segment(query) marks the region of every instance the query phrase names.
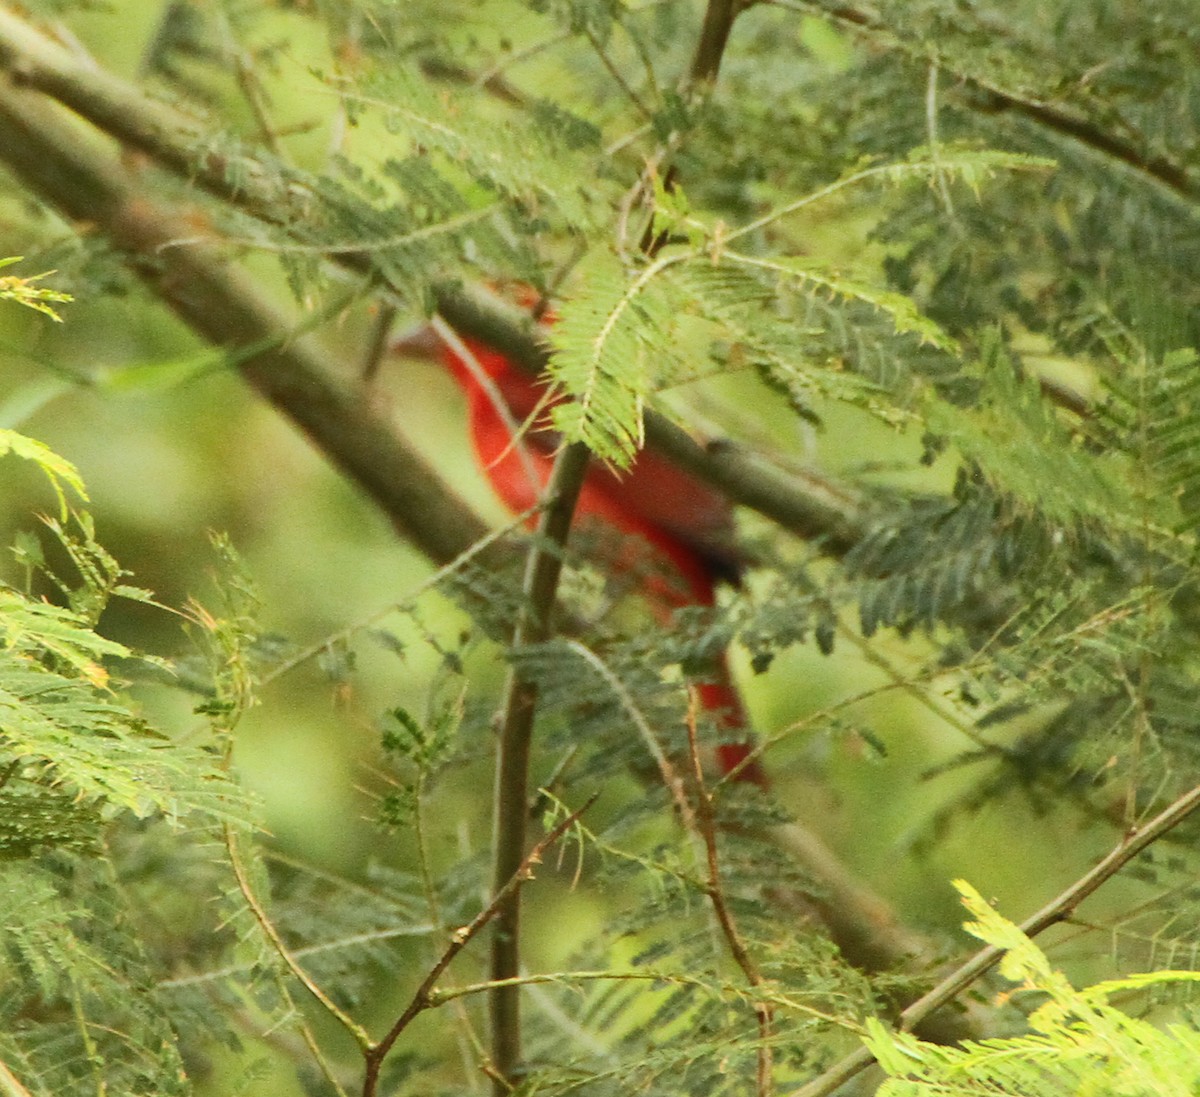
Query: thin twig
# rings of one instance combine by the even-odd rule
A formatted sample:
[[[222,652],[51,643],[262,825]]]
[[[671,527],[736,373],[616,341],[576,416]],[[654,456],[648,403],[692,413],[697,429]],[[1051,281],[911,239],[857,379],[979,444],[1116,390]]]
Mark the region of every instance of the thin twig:
[[[231,61],[237,84],[250,110],[263,143],[270,153],[282,162],[287,162],[279,141],[279,132],[273,123],[268,112],[269,98],[258,75],[257,58],[238,41],[228,15],[221,9],[217,9],[219,13],[218,21],[222,36],[226,58]]]
[[[294,1015],[293,1023],[299,1031],[304,1047],[334,1091],[337,1097],[348,1097],[348,1092],[338,1077],[333,1064],[320,1045],[312,1026],[302,1012],[295,1006],[293,997],[282,974],[278,973],[276,984],[289,1013]],[[260,1039],[264,1038],[262,1031],[254,1034]],[[293,1058],[299,1059],[299,1055],[294,1053]]]
[[[300,983],[331,1017],[335,1019],[352,1037],[364,1053],[372,1046],[367,1031],[336,1005],[296,960],[253,890],[240,855],[236,833],[231,825],[225,825],[225,842],[231,866],[240,891],[258,924],[280,958]]]
[[[556,824],[520,861],[511,877],[496,891],[491,900],[468,925],[455,931],[449,945],[421,982],[410,1001],[384,1037],[366,1051],[367,1070],[364,1080],[363,1097],[371,1097],[375,1094],[382,1062],[401,1034],[421,1012],[463,995],[463,987],[436,997],[434,993],[435,984],[456,956],[491,922],[498,917],[504,906],[533,874],[533,867],[540,862],[544,853],[576,823],[595,801],[595,795],[581,807]]]
[[[687,798],[683,780],[663,748],[630,692],[614,671],[597,653],[576,639],[569,639],[566,646],[577,654],[603,679],[634,726],[658,769],[664,785],[676,804],[685,827],[689,832],[693,830],[692,809]]]
[[[257,681],[260,688],[337,645],[348,641],[354,636],[394,613],[409,611],[422,596],[440,586],[443,582],[459,572],[475,559],[486,554],[494,545],[521,528],[540,510],[540,506],[534,506],[516,515],[510,522],[491,531],[416,585],[404,598],[386,605],[326,635],[309,645],[293,652],[285,659],[259,674]]]
[[[445,319],[435,313],[430,320],[430,326],[438,339],[470,373],[475,384],[480,388],[503,423],[511,440],[505,451],[496,461],[502,460],[510,451],[515,451],[532,496],[536,496],[543,490],[535,462],[525,438],[534,421],[542,415],[546,401],[545,395],[524,422],[517,422],[496,382],[488,373],[470,347]]]
[[[377,313],[372,319],[370,334],[364,352],[359,374],[364,384],[370,385],[375,381],[387,349],[396,313],[396,306],[388,301],[380,304]]]
[[[617,252],[624,262],[628,255],[629,226],[634,210],[648,194],[652,196],[652,179],[667,150],[659,147],[648,159],[637,179],[623,194],[618,204],[614,235]]]
[[[722,885],[713,798],[707,787],[700,755],[696,722],[697,696],[692,690],[687,713],[688,747],[696,793],[696,808],[693,817],[706,851],[707,871],[706,890],[718,922],[731,954],[751,986],[758,990],[764,982],[738,931]],[[773,1089],[771,1039],[773,1016],[771,1005],[760,998],[754,1003],[759,1035],[757,1055],[756,1092],[759,1097],[769,1097]]]
[[[1106,857],[1023,923],[1019,927],[1030,939],[1071,916],[1078,906],[1146,848],[1166,834],[1200,806],[1200,788],[1199,784],[1177,799],[1142,828],[1129,831]],[[911,1031],[923,1018],[949,1002],[983,975],[1003,957],[1003,950],[990,945],[977,952],[924,995],[901,1012],[896,1025],[902,1031]],[[874,1055],[863,1046],[808,1084],[794,1091],[789,1097],[826,1097],[874,1062]]]
[[[591,29],[585,27],[584,34],[591,46],[614,81],[645,120],[652,122],[655,114],[641,99],[609,56],[603,45]]]
[[[421,883],[430,920],[436,927],[440,938],[446,937],[447,929],[432,870],[425,824],[425,800],[429,768],[422,762],[417,775],[412,815],[414,839]],[[470,1079],[473,1091],[479,1088],[478,1074],[473,1068],[477,1063],[486,1059],[486,1050],[463,1003],[455,1001],[454,1008],[458,1021],[457,1040],[465,1068],[464,1076]]]
[[[662,985],[694,988],[726,1000],[733,998],[757,1007],[760,1001],[768,1001],[774,1007],[812,1019],[826,1025],[859,1033],[859,1028],[847,1022],[844,1016],[820,1009],[778,990],[777,986],[765,984],[757,993],[750,992],[743,983],[699,977],[676,970],[639,968],[625,971],[603,970],[575,970],[521,975],[506,982],[518,986],[555,985],[573,989],[590,982],[649,982]],[[447,991],[434,991],[429,995],[431,1008],[440,1006],[457,998],[492,992],[497,987],[493,981],[457,986]]]

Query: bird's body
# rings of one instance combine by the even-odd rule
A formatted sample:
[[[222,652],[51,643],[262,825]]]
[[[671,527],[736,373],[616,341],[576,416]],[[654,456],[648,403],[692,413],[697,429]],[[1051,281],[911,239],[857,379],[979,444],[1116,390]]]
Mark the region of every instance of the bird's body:
[[[578,522],[594,521],[623,535],[608,555],[611,568],[636,572],[643,593],[661,617],[684,605],[713,606],[717,581],[737,579],[737,559],[730,546],[731,511],[727,500],[683,470],[655,454],[642,451],[628,470],[618,473],[594,461],[582,486],[575,513]],[[470,435],[477,459],[495,492],[510,510],[521,512],[535,506],[548,480],[558,437],[538,422],[549,405],[545,384],[493,349],[468,338],[461,343],[473,362],[444,342],[438,354],[467,394]],[[712,680],[697,687],[701,706],[715,716],[726,735],[746,726],[745,714],[722,654]],[[756,760],[746,761],[751,749],[748,743],[726,742],[717,748],[718,763],[723,773],[735,771],[737,778],[765,786],[765,775]]]

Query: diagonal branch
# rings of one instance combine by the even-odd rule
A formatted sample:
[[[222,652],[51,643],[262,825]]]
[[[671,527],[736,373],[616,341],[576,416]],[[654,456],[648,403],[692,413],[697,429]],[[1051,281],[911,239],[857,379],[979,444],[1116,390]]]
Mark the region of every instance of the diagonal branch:
[[[1199,784],[1178,798],[1143,827],[1130,830],[1114,848],[1095,866],[1020,925],[1021,931],[1031,938],[1069,917],[1081,903],[1112,878],[1135,857],[1178,825],[1200,806],[1200,788]],[[949,1002],[983,975],[1003,957],[1003,950],[990,945],[977,952],[924,995],[901,1012],[897,1028],[909,1032],[932,1012]],[[795,1091],[789,1097],[826,1097],[874,1062],[874,1056],[864,1047],[846,1057],[815,1080]]]
[[[278,219],[299,211],[301,195],[276,181],[249,155],[238,158],[235,172],[228,156],[212,150],[212,133],[192,116],[146,95],[145,91],[64,48],[4,7],[0,6],[0,69],[6,70],[14,87],[39,90],[62,103],[129,149],[141,152],[172,172],[191,181],[214,196],[225,200],[231,191],[240,192],[245,199],[266,207],[274,203]]]
[[[0,8],[0,68],[7,70],[14,84],[37,88],[57,99],[127,147],[145,153],[157,163],[231,205],[267,223],[283,227],[301,218],[310,195],[304,186],[275,183],[252,157],[240,158],[233,173],[228,158],[210,150],[212,135],[199,129],[192,118],[147,98],[141,88],[90,66],[13,15]],[[729,444],[705,446],[661,416],[648,411],[645,422],[647,444],[729,496],[736,503],[750,507],[789,530],[817,542],[826,553],[841,557],[864,535],[868,520],[864,503],[853,490],[815,473],[785,473]],[[438,310],[457,331],[495,348],[534,373],[545,367],[546,351],[536,338],[529,316],[456,286],[434,287]],[[373,272],[373,260],[368,251],[347,249],[330,258],[346,269],[366,276]]]
[[[228,856],[239,889],[261,930],[291,973],[328,1014],[346,1030],[364,1052],[370,1047],[370,1041],[366,1031],[333,1001],[300,964],[294,953],[289,949],[277,928],[255,893],[242,859],[236,831],[229,824],[225,828],[225,839]]]
[[[245,380],[298,427],[386,513],[401,534],[439,564],[456,558],[487,532],[480,520],[396,433],[390,422],[375,408],[364,388],[339,381],[335,364],[311,334],[297,333],[297,322],[264,299],[254,284],[204,246],[173,247],[187,211],[148,197],[114,159],[90,144],[66,115],[36,93],[7,89],[0,96],[0,158],[28,187],[72,222],[90,225],[107,236],[129,265],[165,303],[204,339],[227,350]],[[492,548],[487,559],[499,564],[506,554]]]
[[[544,853],[566,833],[592,805],[595,796],[554,826],[529,852],[521,857],[513,873],[496,892],[490,901],[468,925],[456,931],[449,946],[427,974],[406,1007],[384,1037],[370,1048],[366,1056],[367,1068],[363,1091],[364,1097],[372,1097],[376,1090],[380,1069],[384,1059],[399,1037],[421,1012],[443,1004],[451,995],[436,995],[435,990],[437,981],[455,958],[489,923],[499,916],[503,907],[532,875],[533,866],[539,863]],[[509,1093],[507,1085],[501,1092]]]

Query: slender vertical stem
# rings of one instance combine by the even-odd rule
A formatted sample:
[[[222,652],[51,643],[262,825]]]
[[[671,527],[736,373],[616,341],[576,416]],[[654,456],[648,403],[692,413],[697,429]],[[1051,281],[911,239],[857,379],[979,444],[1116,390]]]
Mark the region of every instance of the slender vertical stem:
[[[537,701],[537,687],[515,667],[509,673],[500,731],[496,771],[493,892],[503,889],[524,862],[530,799],[529,776],[532,730]],[[551,476],[537,539],[529,555],[524,583],[525,606],[513,632],[513,651],[548,638],[562,564],[562,553],[590,455],[583,443],[573,443],[560,451]],[[490,998],[494,1091],[499,1096],[511,1090],[521,1055],[519,986],[509,984],[493,988]],[[492,929],[491,976],[493,981],[511,980],[520,974],[520,893],[514,889],[499,906]]]
[[[449,999],[439,997],[435,990],[438,981],[456,957],[495,918],[502,907],[532,876],[534,866],[540,862],[543,854],[574,826],[594,801],[593,797],[583,806],[559,821],[521,860],[512,876],[494,894],[491,900],[468,925],[455,931],[441,956],[429,970],[407,1005],[383,1038],[368,1048],[364,1057],[366,1066],[362,1091],[363,1097],[376,1097],[382,1067],[385,1059],[401,1035],[419,1014]],[[504,1093],[510,1088],[505,1084]]]

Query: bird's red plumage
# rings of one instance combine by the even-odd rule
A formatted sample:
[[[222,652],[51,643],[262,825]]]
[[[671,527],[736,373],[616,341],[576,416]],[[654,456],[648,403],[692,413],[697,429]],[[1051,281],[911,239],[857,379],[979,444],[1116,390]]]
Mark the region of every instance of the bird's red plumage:
[[[683,470],[652,453],[641,452],[629,469],[619,474],[596,462],[588,472],[576,508],[577,519],[597,520],[625,535],[611,562],[615,568],[635,568],[644,573],[643,592],[662,615],[685,604],[713,605],[716,581],[736,576],[736,559],[730,548],[731,513],[727,500]],[[545,384],[526,373],[500,352],[472,340],[463,341],[476,362],[468,363],[444,344],[440,355],[467,395],[471,437],[478,462],[505,506],[519,513],[535,505],[549,477],[557,438],[536,419],[516,442],[512,424],[523,425],[532,415],[540,419],[547,409]],[[744,711],[722,656],[717,680],[697,687],[701,705],[715,716],[727,732],[747,726]],[[751,750],[749,743],[726,743],[718,747],[718,763],[725,774],[737,769],[737,778],[766,786],[766,777],[756,759],[745,762]],[[472,367],[478,365],[508,409],[507,419]]]

